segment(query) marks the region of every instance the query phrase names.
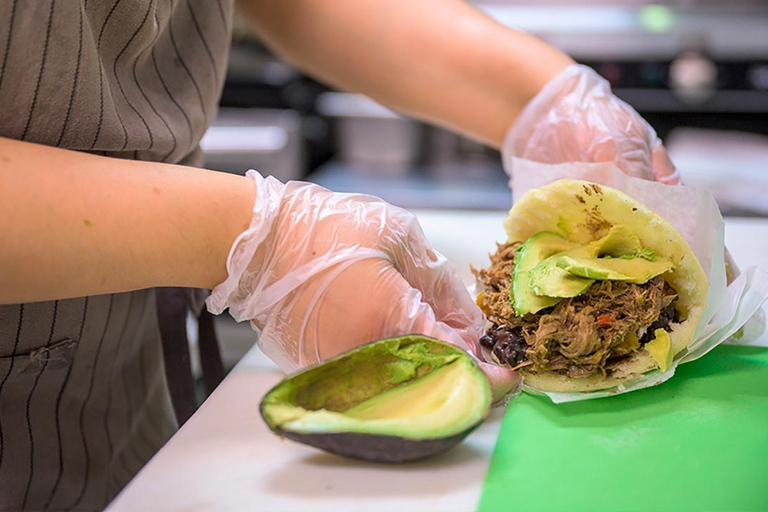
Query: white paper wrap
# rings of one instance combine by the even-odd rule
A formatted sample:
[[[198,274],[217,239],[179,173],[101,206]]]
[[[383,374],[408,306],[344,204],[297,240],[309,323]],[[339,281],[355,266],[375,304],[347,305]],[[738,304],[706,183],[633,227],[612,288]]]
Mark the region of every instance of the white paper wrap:
[[[685,186],[671,186],[627,176],[612,163],[583,163],[543,164],[516,158],[509,158],[504,161],[506,170],[512,177],[510,181],[514,203],[527,191],[564,178],[580,179],[608,186],[625,192],[658,213],[678,229],[698,258],[709,279],[709,290],[706,309],[697,328],[694,338],[687,348],[677,355],[670,369],[665,372],[656,371],[646,374],[646,378],[625,384],[614,389],[584,393],[566,393],[544,392],[554,403],[562,403],[604,397],[646,388],[663,382],[673,376],[677,365],[698,359],[724,341],[737,344],[749,344],[760,336],[765,327],[765,321],[762,314],[756,314],[768,296],[768,271],[754,267],[747,268],[730,285],[726,286],[724,251],[724,224],[715,200],[707,191]]]

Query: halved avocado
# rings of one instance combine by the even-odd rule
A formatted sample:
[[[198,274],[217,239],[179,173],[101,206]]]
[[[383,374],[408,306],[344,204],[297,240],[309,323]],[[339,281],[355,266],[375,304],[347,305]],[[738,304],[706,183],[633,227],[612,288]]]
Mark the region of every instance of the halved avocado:
[[[424,458],[444,452],[459,443],[486,418],[490,410],[491,394],[488,380],[469,354],[449,344],[422,335],[408,335],[370,343],[288,377],[267,393],[261,404],[261,414],[271,429],[281,436],[343,456],[379,462],[402,462]]]

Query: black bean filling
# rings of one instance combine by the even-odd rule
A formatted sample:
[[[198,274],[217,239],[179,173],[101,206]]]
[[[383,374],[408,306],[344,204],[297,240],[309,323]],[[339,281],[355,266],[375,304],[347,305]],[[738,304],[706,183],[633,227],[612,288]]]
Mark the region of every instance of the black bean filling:
[[[509,329],[499,326],[494,326],[485,333],[480,339],[481,345],[492,352],[495,357],[501,362],[513,367],[526,363],[528,360],[527,352],[528,346],[523,335],[521,329]]]
[[[676,311],[674,301],[662,309],[661,310],[658,319],[652,323],[639,341],[640,341],[641,346],[653,340],[655,336],[654,332],[658,329],[664,329],[668,331],[670,330],[670,323],[679,323],[679,315]]]

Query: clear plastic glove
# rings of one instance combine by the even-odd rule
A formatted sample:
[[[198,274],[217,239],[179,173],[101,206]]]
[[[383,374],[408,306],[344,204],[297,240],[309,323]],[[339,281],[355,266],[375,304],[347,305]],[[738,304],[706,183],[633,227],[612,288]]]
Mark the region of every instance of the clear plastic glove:
[[[673,184],[679,183],[680,178],[665,149],[653,128],[630,106],[612,93],[609,83],[590,68],[582,65],[571,65],[544,87],[524,109],[507,134],[503,147],[504,154],[543,163],[586,162],[614,162],[622,171],[631,176]]]
[[[260,333],[258,345],[283,371],[289,372],[321,361],[370,341],[401,334],[420,333],[454,344],[474,354],[480,354],[478,340],[484,329],[484,319],[450,262],[430,247],[414,215],[374,197],[334,193],[316,185],[300,182],[283,184],[271,177],[264,178],[254,171],[248,171],[256,186],[256,198],[251,225],[233,244],[227,261],[228,279],[214,289],[207,301],[208,310],[219,315],[226,307],[237,321],[248,320]],[[502,396],[518,383],[517,376],[505,369],[481,363],[490,380],[496,397]]]
[[[625,174],[672,185],[681,184],[680,176],[653,128],[630,106],[612,93],[609,83],[590,68],[582,65],[571,65],[543,88],[526,107],[512,126],[505,139],[502,150],[503,154],[543,163],[588,162],[614,162]],[[740,273],[738,266],[726,248],[727,277],[729,285]]]

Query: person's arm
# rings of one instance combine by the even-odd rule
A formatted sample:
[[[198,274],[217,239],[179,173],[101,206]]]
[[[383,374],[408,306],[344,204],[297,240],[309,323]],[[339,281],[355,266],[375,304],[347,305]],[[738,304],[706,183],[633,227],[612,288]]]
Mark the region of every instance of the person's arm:
[[[553,78],[574,62],[571,58],[535,37],[504,27],[462,0],[354,0],[239,0],[240,10],[262,38],[281,55],[323,80],[344,89],[363,92],[390,107],[407,114],[451,128],[496,147],[501,146],[505,133],[525,105]]]
[[[389,336],[418,332],[434,336],[476,353],[483,318],[451,264],[431,248],[413,215],[373,197],[339,194],[302,182],[281,183],[253,172],[246,177],[172,165],[112,159],[0,138],[0,304],[58,299],[165,286],[213,288],[206,304],[217,314],[228,308],[237,320],[248,320],[260,329],[260,346],[285,370],[312,364],[360,344]],[[498,397],[517,382],[516,375],[502,368],[484,365]]]
[[[535,37],[501,25],[464,0],[354,0],[238,0],[242,11],[261,37],[280,54],[330,84],[367,95],[403,113],[448,127],[501,149],[504,154],[549,163],[572,161],[596,162],[611,161],[628,174],[675,184],[680,180],[656,132],[634,109],[613,95],[607,82],[585,66],[576,66],[570,57]]]
[[[226,260],[229,249],[237,235],[249,226],[255,193],[251,182],[245,177],[179,166],[108,158],[0,138],[0,304],[36,301],[126,291],[159,286],[179,286],[212,288],[227,277]]]

